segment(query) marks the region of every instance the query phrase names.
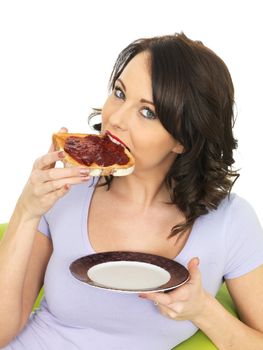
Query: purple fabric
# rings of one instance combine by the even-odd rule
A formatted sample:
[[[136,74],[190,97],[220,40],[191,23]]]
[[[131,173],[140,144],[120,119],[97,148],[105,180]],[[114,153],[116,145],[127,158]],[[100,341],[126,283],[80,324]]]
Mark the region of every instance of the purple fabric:
[[[45,279],[45,296],[40,307],[31,317],[26,327],[5,349],[23,350],[27,349],[40,350],[60,349],[99,350],[135,350],[168,350],[185,340],[195,333],[197,329],[190,321],[175,321],[162,316],[151,302],[139,298],[137,294],[126,294],[94,288],[77,280],[70,274],[69,267],[70,263],[79,257],[94,253],[88,238],[87,225],[89,206],[95,185],[91,182],[74,186],[66,196],[58,201],[54,207],[42,218],[38,229],[53,240],[54,250],[47,268]],[[254,211],[246,201],[233,193],[228,199],[223,200],[218,209],[196,220],[190,236],[184,248],[175,260],[186,266],[188,261],[195,256],[200,257],[200,267],[204,288],[210,293],[215,296],[224,278],[234,278],[242,275],[263,264],[263,233]],[[101,212],[101,220],[107,220],[106,212]]]

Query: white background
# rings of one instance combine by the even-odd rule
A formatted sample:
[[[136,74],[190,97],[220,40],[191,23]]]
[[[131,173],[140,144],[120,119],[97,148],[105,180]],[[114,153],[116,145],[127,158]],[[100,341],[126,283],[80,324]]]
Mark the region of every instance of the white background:
[[[235,135],[239,140],[239,148],[236,154],[236,167],[241,169],[241,175],[233,190],[248,200],[256,210],[262,224],[263,221],[262,196],[262,123],[262,91],[263,71],[262,36],[263,30],[261,4],[261,0],[239,1],[224,0],[218,1],[175,1],[164,0],[160,1],[129,1],[37,0],[0,0],[0,157],[1,161],[0,182],[0,223],[9,219],[16,201],[30,173],[33,162],[37,157],[45,153],[49,147],[51,135],[64,125],[72,132],[89,132],[87,117],[91,108],[101,106],[107,95],[107,85],[112,66],[119,52],[134,39],[156,35],[169,34],[182,31],[192,39],[199,40],[216,52],[226,63],[231,73],[236,91],[237,121],[235,127]]]

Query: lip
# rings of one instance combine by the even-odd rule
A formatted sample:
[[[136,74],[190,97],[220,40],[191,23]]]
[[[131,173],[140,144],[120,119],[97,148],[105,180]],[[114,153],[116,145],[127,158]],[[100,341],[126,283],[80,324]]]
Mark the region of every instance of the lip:
[[[128,146],[120,139],[109,131],[110,130],[106,130],[105,133],[105,134],[109,134],[109,135],[120,143],[126,148],[129,150]]]

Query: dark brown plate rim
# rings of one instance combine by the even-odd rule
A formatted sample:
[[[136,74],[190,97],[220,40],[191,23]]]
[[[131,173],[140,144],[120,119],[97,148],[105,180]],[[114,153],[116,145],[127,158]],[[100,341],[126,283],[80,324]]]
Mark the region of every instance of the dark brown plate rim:
[[[72,262],[69,267],[71,274],[77,279],[91,286],[104,289],[121,292],[132,293],[155,292],[168,291],[176,288],[186,283],[189,279],[189,272],[183,265],[174,260],[163,257],[158,255],[138,252],[118,251],[107,252],[97,253],[81,257]],[[157,288],[141,289],[122,289],[101,285],[90,279],[87,273],[90,268],[101,263],[114,262],[117,261],[130,261],[148,263],[165,269],[171,276],[170,280]]]

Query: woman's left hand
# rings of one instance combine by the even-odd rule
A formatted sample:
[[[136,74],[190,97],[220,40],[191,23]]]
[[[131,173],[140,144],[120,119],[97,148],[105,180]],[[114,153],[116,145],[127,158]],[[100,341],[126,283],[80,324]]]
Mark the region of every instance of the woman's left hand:
[[[201,274],[198,268],[199,262],[199,258],[192,258],[188,264],[188,270],[190,274],[190,280],[182,286],[170,292],[166,293],[152,293],[140,294],[139,296],[148,300],[152,300],[161,313],[163,315],[175,320],[189,320],[193,321],[203,312],[208,296],[207,292],[202,288]]]

